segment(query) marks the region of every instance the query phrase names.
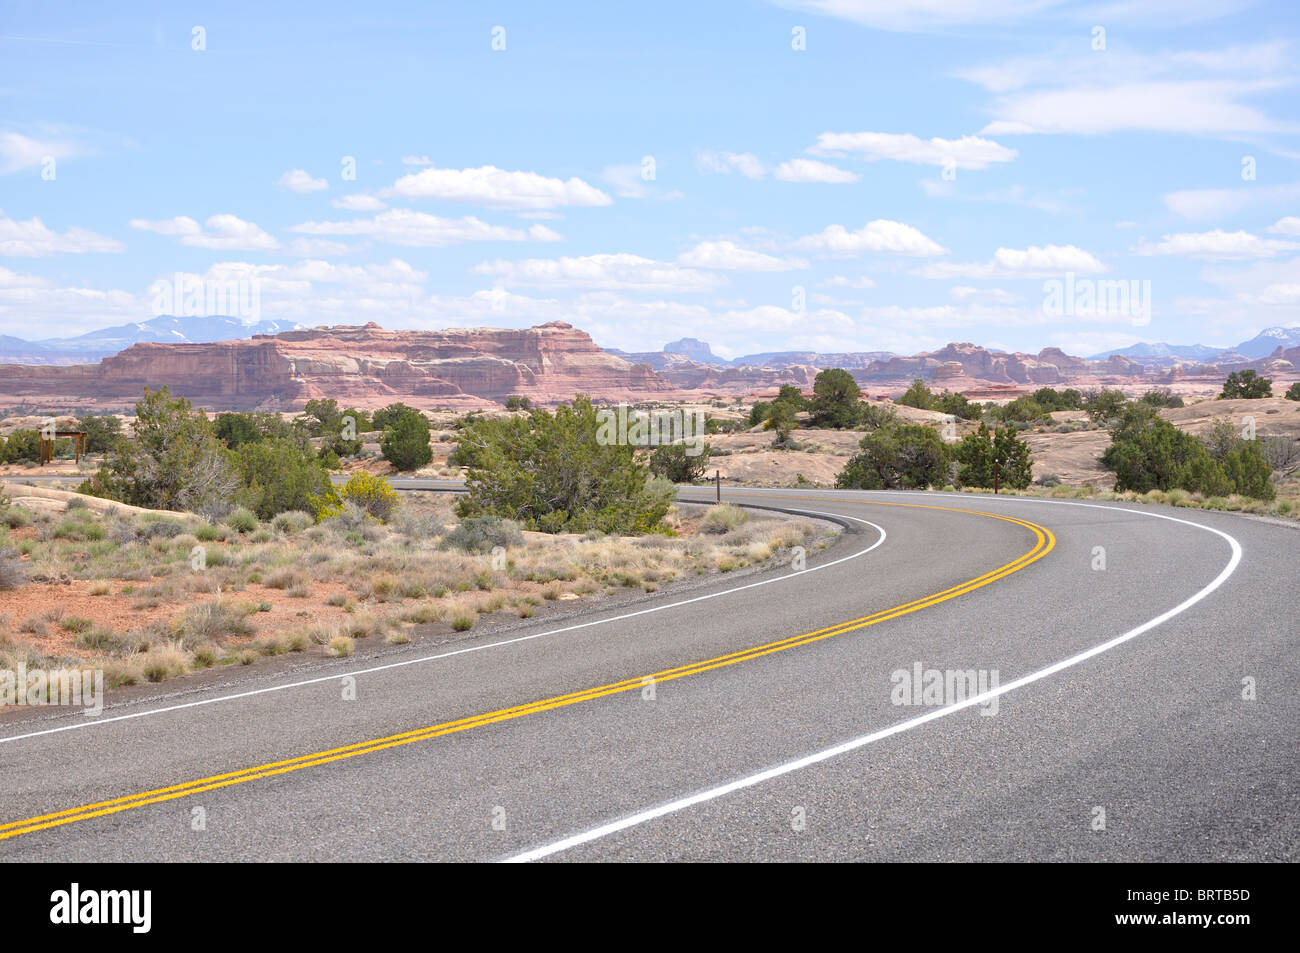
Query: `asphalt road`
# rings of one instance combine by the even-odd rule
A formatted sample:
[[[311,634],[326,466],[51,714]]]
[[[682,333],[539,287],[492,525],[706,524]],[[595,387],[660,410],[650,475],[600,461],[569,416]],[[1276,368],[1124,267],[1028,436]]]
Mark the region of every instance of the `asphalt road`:
[[[1299,532],[1292,527],[1199,510],[962,495],[723,489],[727,500],[836,514],[851,527],[838,544],[808,557],[807,568],[715,581],[697,590],[422,650],[400,650],[321,663],[303,675],[251,675],[236,698],[217,688],[107,709],[99,719],[45,711],[0,720],[0,860],[1082,860],[1294,861],[1300,854]],[[983,696],[943,691],[907,705],[897,686],[923,670],[984,672]],[[348,673],[355,675],[355,700],[344,700]]]

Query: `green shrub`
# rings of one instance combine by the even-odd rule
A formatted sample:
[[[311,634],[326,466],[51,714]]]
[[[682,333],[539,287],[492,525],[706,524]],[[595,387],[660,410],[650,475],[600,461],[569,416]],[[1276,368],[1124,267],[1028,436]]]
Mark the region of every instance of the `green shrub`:
[[[398,471],[411,471],[426,465],[432,460],[432,450],[430,444],[430,428],[424,415],[418,411],[408,408],[394,419],[386,428],[380,445],[382,454]]]
[[[523,545],[523,538],[519,526],[515,522],[491,515],[476,517],[468,517],[444,537],[441,544],[442,549],[456,549],[470,553],[487,553],[497,546],[506,547]]]
[[[860,440],[860,451],[851,458],[837,478],[836,486],[840,488],[863,489],[924,488],[931,485],[942,486],[947,482],[948,451],[935,428],[913,425],[904,425],[892,428],[882,428]]]
[[[239,533],[249,533],[254,531],[258,528],[259,524],[256,514],[246,508],[240,507],[234,510],[224,519],[224,523],[231,529]]]
[[[588,397],[580,394],[571,405],[560,405],[554,413],[537,409],[531,415],[497,419],[473,418],[462,423],[450,463],[467,467],[467,492],[456,505],[461,518],[489,515],[515,520],[525,526],[547,532],[582,532],[592,528],[623,534],[649,532],[659,528],[672,500],[671,482],[651,480],[648,468],[636,459],[636,447],[618,441],[616,414],[612,411],[598,412]]]

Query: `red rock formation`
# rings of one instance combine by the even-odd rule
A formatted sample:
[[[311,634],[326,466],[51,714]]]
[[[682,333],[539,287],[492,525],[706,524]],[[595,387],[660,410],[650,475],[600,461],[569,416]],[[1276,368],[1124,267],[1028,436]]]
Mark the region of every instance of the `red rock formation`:
[[[59,366],[0,365],[0,401],[111,406],[127,405],[140,397],[145,387],[167,387],[208,409],[296,408],[312,397],[329,397],[360,408],[376,407],[400,400],[416,406],[461,409],[491,405],[517,393],[539,403],[556,403],[582,391],[602,400],[638,400],[671,395],[674,385],[643,365],[634,365],[599,350],[586,333],[560,321],[526,329],[450,329],[434,331],[387,331],[374,324],[300,330],[212,344],[137,344],[95,365]]]

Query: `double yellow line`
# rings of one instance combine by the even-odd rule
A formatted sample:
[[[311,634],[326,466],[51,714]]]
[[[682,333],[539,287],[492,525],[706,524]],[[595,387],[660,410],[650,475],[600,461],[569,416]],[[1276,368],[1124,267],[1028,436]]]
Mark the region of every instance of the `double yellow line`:
[[[991,583],[1021,569],[1046,555],[1056,544],[1051,530],[1029,521],[1003,515],[945,507],[870,501],[873,505],[896,506],[942,510],[985,516],[1021,525],[1035,534],[1036,546],[1017,559],[980,576],[924,598],[837,625],[660,672],[398,734],[131,795],[12,822],[0,824],[0,840],[235,785],[526,716],[717,669],[874,625],[952,599]]]

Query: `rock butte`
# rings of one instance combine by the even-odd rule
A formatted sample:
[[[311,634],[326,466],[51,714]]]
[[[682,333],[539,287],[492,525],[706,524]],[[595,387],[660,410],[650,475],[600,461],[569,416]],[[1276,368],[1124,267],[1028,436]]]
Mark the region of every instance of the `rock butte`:
[[[522,395],[542,404],[571,399],[579,391],[601,400],[642,400],[673,395],[674,386],[647,367],[634,365],[600,350],[586,333],[560,321],[526,329],[384,330],[377,325],[324,327],[208,344],[138,343],[93,365],[57,366],[0,365],[0,399],[38,400],[49,404],[122,405],[137,401],[146,386],[155,389],[165,386],[206,409],[296,409],[311,398],[331,398],[365,410],[401,400],[423,408],[444,407],[458,410],[500,405],[510,395]]]

